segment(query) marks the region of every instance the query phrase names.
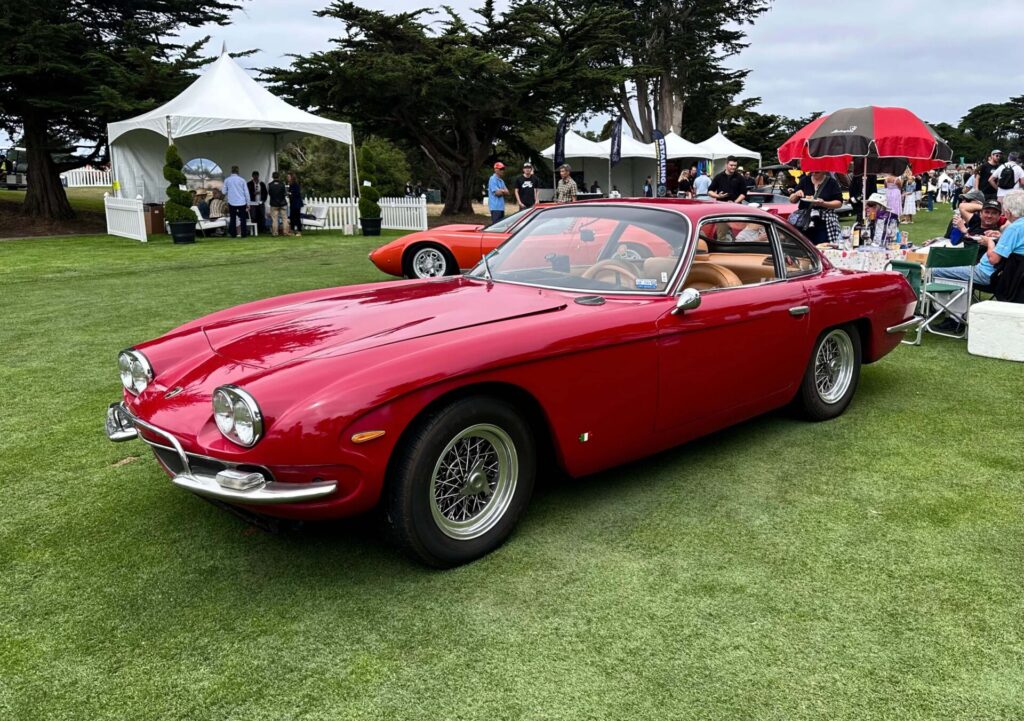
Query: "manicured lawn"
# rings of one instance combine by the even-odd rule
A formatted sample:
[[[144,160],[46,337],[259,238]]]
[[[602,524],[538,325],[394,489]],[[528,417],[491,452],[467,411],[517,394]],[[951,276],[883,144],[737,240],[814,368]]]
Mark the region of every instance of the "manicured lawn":
[[[101,236],[0,242],[0,354],[0,488],[0,717],[5,718],[943,718],[1024,716],[1024,474],[1021,408],[1024,367],[967,355],[965,343],[929,336],[922,347],[903,347],[864,372],[857,397],[844,417],[812,425],[778,412],[642,462],[585,479],[559,480],[545,473],[523,524],[505,547],[470,566],[439,573],[411,564],[384,543],[372,522],[358,519],[271,536],[171,485],[141,443],[109,444],[102,431],[104,410],[121,393],[115,364],[117,351],[213,309],[288,291],[384,279],[365,258],[375,241],[312,234],[299,239],[208,240],[187,248]],[[945,210],[910,230],[929,236]]]

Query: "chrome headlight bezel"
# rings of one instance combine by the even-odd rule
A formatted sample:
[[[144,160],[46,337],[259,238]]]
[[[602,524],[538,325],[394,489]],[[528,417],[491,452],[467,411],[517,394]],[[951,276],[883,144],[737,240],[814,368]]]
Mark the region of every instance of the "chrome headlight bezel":
[[[153,380],[155,375],[150,363],[142,352],[134,349],[127,349],[120,352],[118,359],[119,373],[123,388],[136,397],[143,392]]]
[[[215,389],[211,399],[215,423],[221,434],[231,442],[246,448],[254,446],[263,436],[263,416],[258,404],[253,396],[240,387],[228,384]],[[228,412],[228,401],[230,405],[230,416]]]

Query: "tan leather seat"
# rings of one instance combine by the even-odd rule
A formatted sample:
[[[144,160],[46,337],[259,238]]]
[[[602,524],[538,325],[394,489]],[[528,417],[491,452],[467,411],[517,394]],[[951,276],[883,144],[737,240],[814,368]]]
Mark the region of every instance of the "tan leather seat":
[[[670,278],[678,261],[677,257],[662,257],[651,257],[644,260],[643,265],[643,273],[644,277],[658,279],[660,283],[663,272],[667,278]]]
[[[742,285],[740,278],[732,271],[719,265],[708,262],[691,265],[689,273],[684,284],[684,288],[692,288],[699,291],[715,288],[735,287]]]

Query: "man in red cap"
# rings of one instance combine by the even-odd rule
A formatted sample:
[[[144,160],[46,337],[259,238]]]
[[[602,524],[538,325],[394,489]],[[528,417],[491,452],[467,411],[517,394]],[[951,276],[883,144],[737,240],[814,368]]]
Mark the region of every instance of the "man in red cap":
[[[502,177],[505,165],[499,161],[494,164],[494,172],[488,183],[488,205],[491,217],[492,225],[505,217],[505,198],[510,194]]]

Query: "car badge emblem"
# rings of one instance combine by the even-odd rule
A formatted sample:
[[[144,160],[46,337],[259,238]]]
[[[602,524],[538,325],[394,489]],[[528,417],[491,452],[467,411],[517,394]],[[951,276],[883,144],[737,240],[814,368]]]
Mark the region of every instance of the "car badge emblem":
[[[168,391],[164,396],[164,399],[169,399],[174,397],[178,395],[183,391],[183,387],[177,386]]]

